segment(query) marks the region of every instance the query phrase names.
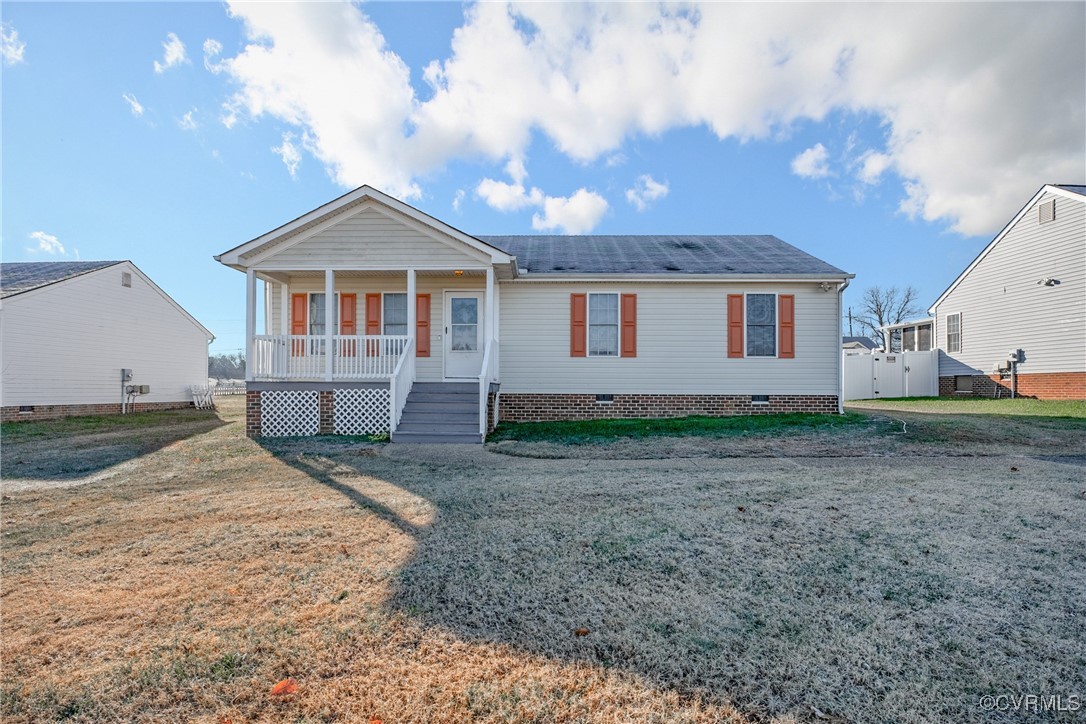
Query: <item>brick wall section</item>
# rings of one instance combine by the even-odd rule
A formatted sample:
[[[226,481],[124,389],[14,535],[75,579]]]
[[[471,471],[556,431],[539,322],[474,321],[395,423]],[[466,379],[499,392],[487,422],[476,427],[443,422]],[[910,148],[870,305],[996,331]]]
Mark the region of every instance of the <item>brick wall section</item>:
[[[44,420],[78,416],[99,415],[121,415],[121,403],[111,403],[109,404],[35,405],[32,412],[19,412],[19,406],[6,406],[0,409],[0,422],[10,422]],[[183,409],[193,407],[193,401],[177,401],[175,402],[138,402],[128,406],[129,412],[144,412]]]
[[[261,407],[261,393],[258,391],[246,391],[246,435],[250,437],[258,437],[262,434]]]
[[[494,420],[494,409],[496,402],[497,394],[492,391],[488,393],[487,416],[487,424],[486,429],[488,434],[493,431],[495,427]]]
[[[321,390],[319,393],[318,403],[319,409],[319,434],[324,435],[328,435],[333,434],[334,428],[334,392],[331,390]]]
[[[1048,373],[1018,374],[1017,379],[1017,396],[1045,400],[1086,400],[1086,372],[1067,372],[1063,373]],[[973,397],[994,397],[997,387],[1001,387],[1000,397],[1009,397],[1011,393],[1011,379],[1009,375],[1002,378],[998,375],[973,375]],[[952,375],[939,378],[939,396],[970,396],[970,393],[960,393],[955,391],[955,379]]]
[[[499,413],[501,420],[513,422],[633,418],[660,418],[696,415],[716,416],[767,414],[803,412],[832,414],[837,412],[838,402],[836,395],[769,395],[769,404],[753,404],[749,395],[689,395],[615,394],[611,403],[597,403],[594,395],[574,394],[502,393]]]

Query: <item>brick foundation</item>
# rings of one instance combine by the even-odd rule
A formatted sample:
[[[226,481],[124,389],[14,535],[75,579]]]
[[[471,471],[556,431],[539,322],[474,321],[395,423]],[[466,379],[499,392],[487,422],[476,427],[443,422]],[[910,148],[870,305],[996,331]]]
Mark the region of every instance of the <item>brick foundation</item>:
[[[1017,375],[1017,397],[1047,400],[1086,400],[1086,372],[1062,372],[1060,373],[1037,373]],[[947,397],[995,397],[999,387],[999,397],[1011,397],[1011,377],[996,375],[973,375],[973,391],[969,393],[957,392],[955,376],[943,376],[939,378],[939,395]]]
[[[261,395],[260,391],[246,390],[246,435],[250,437],[257,437],[261,435]]]
[[[319,424],[319,434],[324,435],[329,435],[334,433],[334,392],[331,390],[322,390],[318,392]]]
[[[750,395],[721,395],[615,394],[611,403],[596,402],[596,395],[582,394],[501,393],[500,420],[512,422],[578,420],[626,418],[664,418],[696,415],[717,416],[792,413],[799,412],[833,414],[838,412],[837,395],[769,395],[769,403],[752,403]]]
[[[33,410],[28,412],[19,412],[19,406],[7,406],[0,408],[0,421],[5,422],[32,421],[94,415],[121,415],[121,403],[105,404],[45,405],[33,405]],[[183,409],[193,407],[193,401],[177,401],[173,402],[136,402],[128,405],[129,412],[144,412]]]

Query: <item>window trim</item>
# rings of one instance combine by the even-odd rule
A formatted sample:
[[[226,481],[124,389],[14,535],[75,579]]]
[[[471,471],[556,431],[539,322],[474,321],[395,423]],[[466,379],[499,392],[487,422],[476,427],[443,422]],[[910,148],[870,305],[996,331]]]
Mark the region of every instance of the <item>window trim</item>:
[[[306,324],[307,336],[314,337],[321,337],[326,336],[323,334],[317,335],[312,332],[313,317],[312,312],[312,295],[326,295],[324,290],[306,292],[307,298],[306,317]],[[340,321],[340,291],[335,291],[334,327],[335,327],[334,335],[339,335]]]
[[[743,359],[779,359],[780,349],[779,292],[759,292],[744,292],[743,327]],[[750,309],[749,300],[750,295],[772,296],[774,313],[774,355],[748,355],[750,337],[747,323]]]
[[[592,291],[586,291],[585,310],[585,358],[616,359],[622,357],[621,352],[622,348],[621,331],[622,325],[621,292],[608,290]],[[593,354],[591,350],[591,330],[592,326],[591,315],[591,298],[595,295],[613,295],[616,300],[616,322],[614,326],[616,330],[616,341],[615,354],[609,355]]]
[[[380,292],[382,298],[381,309],[381,336],[391,336],[386,332],[387,314],[386,299],[388,295],[394,294],[403,295],[406,299],[406,303],[410,304],[406,290],[402,291],[384,291]],[[405,311],[407,314],[407,318],[405,318],[404,325],[407,330],[405,335],[410,337],[410,326],[409,322],[410,316],[410,311],[405,305]]]
[[[945,327],[944,338],[947,353],[961,353],[963,348],[963,334],[961,312],[960,312],[945,315],[944,320]],[[950,327],[949,320],[952,316],[957,318],[957,349],[951,349],[950,340]]]

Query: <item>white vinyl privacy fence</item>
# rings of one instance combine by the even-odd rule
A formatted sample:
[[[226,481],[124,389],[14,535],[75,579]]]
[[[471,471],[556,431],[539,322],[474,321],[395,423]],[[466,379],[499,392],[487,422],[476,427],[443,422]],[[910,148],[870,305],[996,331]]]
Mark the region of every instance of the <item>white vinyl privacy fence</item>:
[[[916,351],[893,353],[842,353],[843,395],[845,400],[938,396],[938,349],[927,351]]]

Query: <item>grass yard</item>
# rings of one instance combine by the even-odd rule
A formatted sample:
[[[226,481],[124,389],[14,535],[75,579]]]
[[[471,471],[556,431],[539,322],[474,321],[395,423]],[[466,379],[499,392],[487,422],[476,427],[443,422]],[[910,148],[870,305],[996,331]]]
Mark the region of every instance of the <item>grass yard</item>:
[[[642,437],[520,435],[480,447],[398,446],[320,439],[255,442],[242,436],[242,398],[225,399],[220,417],[193,411],[98,425],[71,422],[3,430],[0,716],[9,721],[75,720],[518,721],[988,721],[993,715],[978,706],[984,694],[1086,694],[1086,420],[1028,415],[1012,417],[873,411],[836,423]],[[289,677],[298,684],[294,693],[272,695],[273,685]]]
[[[845,402],[847,408],[857,411],[874,409],[949,414],[970,414],[1048,417],[1061,417],[1086,419],[1086,400],[1040,400],[1024,398],[995,398],[951,397],[920,397],[916,398],[896,398],[873,400],[858,400]]]

